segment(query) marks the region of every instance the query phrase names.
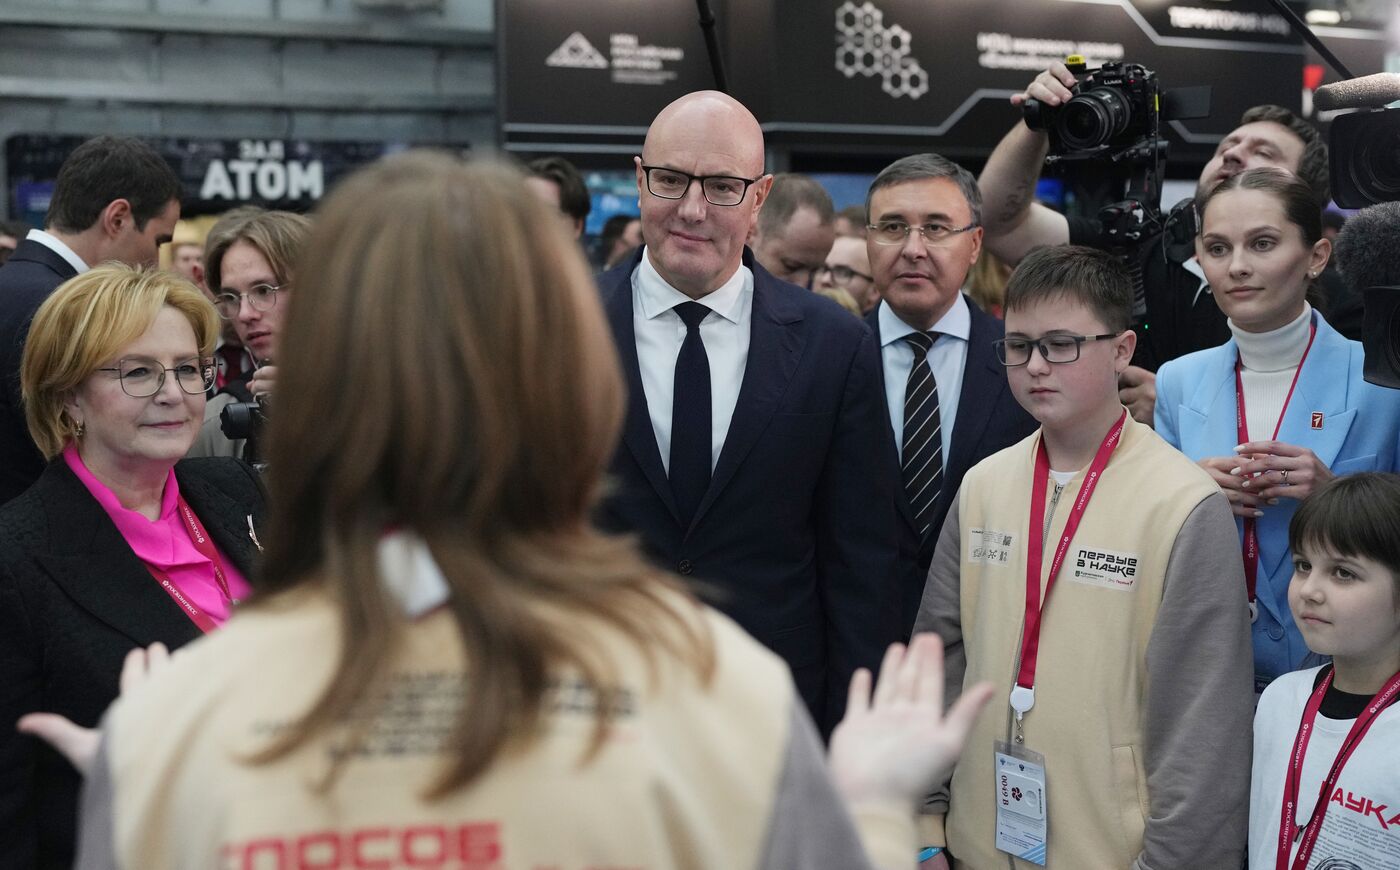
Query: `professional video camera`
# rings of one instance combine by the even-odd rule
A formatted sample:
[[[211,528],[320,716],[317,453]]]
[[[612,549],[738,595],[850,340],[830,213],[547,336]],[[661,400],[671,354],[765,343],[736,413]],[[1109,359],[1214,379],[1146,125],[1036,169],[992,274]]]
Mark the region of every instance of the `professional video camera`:
[[[1351,79],[1319,88],[1313,99],[1318,110],[1362,109],[1332,118],[1329,142],[1329,177],[1334,200],[1340,207],[1364,209],[1349,219],[1337,246],[1340,266],[1350,285],[1364,296],[1365,314],[1362,337],[1365,352],[1364,373],[1366,380],[1384,387],[1400,389],[1400,255],[1400,137],[1400,109],[1379,108],[1400,99],[1400,75],[1385,73]]]
[[[1046,166],[1059,169],[1062,175],[1091,171],[1096,180],[1107,178],[1109,188],[1123,198],[1103,206],[1097,214],[1105,236],[1134,270],[1135,281],[1134,318],[1142,318],[1147,308],[1141,283],[1139,245],[1165,229],[1160,200],[1168,143],[1160,136],[1161,121],[1203,117],[1210,113],[1210,86],[1161,90],[1156,74],[1139,64],[1110,63],[1090,72],[1082,56],[1070,55],[1065,64],[1078,80],[1073,97],[1060,107],[1051,107],[1031,98],[1022,106],[1027,127],[1048,132],[1050,146]]]

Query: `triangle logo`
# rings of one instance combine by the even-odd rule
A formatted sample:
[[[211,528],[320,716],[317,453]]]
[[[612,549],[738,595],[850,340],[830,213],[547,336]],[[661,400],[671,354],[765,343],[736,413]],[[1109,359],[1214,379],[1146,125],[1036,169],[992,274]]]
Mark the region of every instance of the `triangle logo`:
[[[545,66],[563,68],[586,69],[606,69],[609,65],[606,59],[587,39],[582,33],[575,31],[545,60]]]

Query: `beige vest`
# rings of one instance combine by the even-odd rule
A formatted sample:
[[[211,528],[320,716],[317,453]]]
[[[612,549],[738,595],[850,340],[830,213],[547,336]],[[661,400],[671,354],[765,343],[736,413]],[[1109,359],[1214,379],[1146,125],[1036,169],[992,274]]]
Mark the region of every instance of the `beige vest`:
[[[1207,475],[1148,428],[1130,419],[1084,514],[1042,615],[1034,707],[1024,718],[1025,746],[1046,756],[1049,868],[1128,868],[1140,852],[1149,805],[1144,770],[1143,728],[1147,649],[1161,600],[1167,564],[1178,533],[1191,511],[1217,489]],[[1011,739],[1013,714],[1007,700],[1018,665],[1024,610],[1031,484],[1039,432],[969,470],[960,491],[961,573],[961,617],[967,662],[965,686],[990,680],[998,689],[979,719],[952,781],[947,833],[949,847],[962,866],[974,868],[1035,867],[995,850],[993,741]],[[1043,594],[1053,555],[1086,475],[1082,471],[1059,495],[1045,540],[1041,585]],[[1045,480],[1047,511],[1052,503],[1053,484]]]
[[[324,797],[306,787],[325,771],[335,740],[317,738],[277,764],[253,767],[237,761],[310,704],[334,667],[340,624],[328,601],[311,595],[293,608],[253,610],[240,614],[218,633],[195,643],[163,676],[117,704],[107,722],[120,866],[148,870],[199,868],[398,867],[485,870],[558,867],[719,868],[754,866],[762,853],[779,785],[795,694],[785,665],[716,613],[699,614],[715,637],[718,660],[714,683],[702,691],[693,670],[661,654],[652,673],[634,646],[602,626],[596,631],[620,666],[617,723],[590,764],[581,763],[592,738],[594,694],[562,685],[549,704],[543,736],[522,751],[507,752],[473,785],[430,803],[419,796],[441,767],[440,741],[455,712],[466,667],[454,624],[444,610],[431,614],[404,634],[404,644],[390,663],[392,704],[373,724],[366,748]]]

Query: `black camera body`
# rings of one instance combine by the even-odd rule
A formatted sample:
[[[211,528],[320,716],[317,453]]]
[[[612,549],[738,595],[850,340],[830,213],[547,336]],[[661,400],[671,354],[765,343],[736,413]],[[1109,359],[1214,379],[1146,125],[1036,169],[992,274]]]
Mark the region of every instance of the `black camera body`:
[[[1343,208],[1359,209],[1373,204],[1400,200],[1400,109],[1379,109],[1341,114],[1331,120],[1329,147],[1329,171],[1332,195],[1337,205]]]
[[[267,421],[268,408],[265,398],[259,397],[249,400],[229,403],[220,412],[220,425],[222,433],[231,440],[245,440],[243,459],[257,466],[263,459],[260,448],[261,436]]]
[[[1111,63],[1087,72],[1083,57],[1071,56],[1065,64],[1078,80],[1074,96],[1061,106],[1053,107],[1034,99],[1027,100],[1023,107],[1025,122],[1030,129],[1047,131],[1051,161],[1092,159],[1119,155],[1131,158],[1136,150],[1147,148],[1140,156],[1144,159],[1154,159],[1159,127],[1160,93],[1157,76],[1140,64]]]

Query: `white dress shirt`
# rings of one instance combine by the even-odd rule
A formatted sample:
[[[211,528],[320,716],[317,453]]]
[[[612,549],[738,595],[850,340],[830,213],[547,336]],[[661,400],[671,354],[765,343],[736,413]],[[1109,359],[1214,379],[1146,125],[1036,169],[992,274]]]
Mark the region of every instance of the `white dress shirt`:
[[[946,470],[966,362],[971,318],[966,298],[959,292],[953,305],[929,331],[939,333],[927,356],[927,362],[936,380],[939,405],[942,462]],[[901,320],[883,300],[878,309],[882,359],[887,402],[897,450],[902,461],[905,397],[908,379],[914,362],[914,349],[903,337],[918,331]]]
[[[53,235],[39,229],[30,229],[26,235],[26,239],[36,241],[58,254],[75,269],[78,274],[85,273],[90,268],[69,246]]]
[[[710,368],[712,411],[712,470],[718,461],[736,405],[749,352],[754,284],[752,271],[742,265],[728,281],[706,296],[695,301],[667,283],[652,264],[646,250],[632,276],[634,332],[642,385],[662,463],[669,475],[675,365],[688,329],[673,308],[683,302],[696,301],[712,310],[699,326]]]

